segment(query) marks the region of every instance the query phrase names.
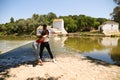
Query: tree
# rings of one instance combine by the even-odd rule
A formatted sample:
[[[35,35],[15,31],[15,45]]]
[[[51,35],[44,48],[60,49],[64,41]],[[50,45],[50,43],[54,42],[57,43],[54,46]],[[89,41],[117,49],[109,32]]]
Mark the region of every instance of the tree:
[[[77,30],[77,25],[75,24],[75,20],[74,20],[70,17],[66,17],[65,19],[64,17],[65,28],[67,31],[68,32],[76,32]]]
[[[6,35],[7,33],[7,29],[5,25],[1,24],[0,25],[0,34]]]
[[[94,24],[94,26],[93,26],[95,30],[98,30],[98,27],[100,24],[101,23],[96,21]]]
[[[88,16],[86,17],[87,21],[87,27],[86,27],[88,30],[89,32],[93,27],[94,29],[95,20],[96,19]]]
[[[40,15],[39,17],[39,21],[40,25],[45,24],[49,24],[49,22],[47,18],[47,15]]]
[[[14,27],[14,24],[10,23],[6,23],[5,26],[7,29],[7,34],[10,34],[14,33],[14,29],[13,31]]]
[[[39,14],[33,14],[32,19],[37,20],[38,20],[39,16]]]
[[[49,23],[49,25],[51,25],[53,21],[53,19],[57,18],[56,14],[52,12],[50,12],[50,14],[49,12],[47,16]]]
[[[120,0],[114,0],[115,3],[119,5],[120,5]]]
[[[80,15],[78,16],[79,20],[78,18],[78,24],[77,22],[78,26],[78,30],[80,31],[83,31],[87,26],[87,20],[85,15]]]
[[[10,19],[10,23],[14,23],[14,18],[12,16]]]
[[[20,19],[16,21],[17,30],[19,35],[22,34],[24,34],[26,30],[27,29],[26,24],[24,19]]]
[[[120,25],[120,6],[116,6],[118,7],[115,7],[112,14],[111,14],[114,21],[118,22]]]
[[[4,26],[6,25],[0,24],[0,31],[3,32],[7,30],[8,29]]]
[[[96,21],[100,23],[100,25],[104,23],[104,22],[108,20],[105,18],[96,18]]]

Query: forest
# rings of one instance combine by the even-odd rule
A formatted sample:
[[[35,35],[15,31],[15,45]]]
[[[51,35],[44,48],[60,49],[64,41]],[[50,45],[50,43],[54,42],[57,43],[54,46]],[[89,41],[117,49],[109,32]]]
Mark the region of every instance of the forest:
[[[36,28],[41,25],[44,24],[48,24],[46,25],[52,26],[53,20],[59,18],[59,19],[63,19],[64,21],[64,26],[68,33],[78,32],[89,31],[94,29],[97,30],[99,25],[108,20],[104,18],[94,18],[89,16],[83,15],[75,15],[61,16],[57,17],[55,13],[51,12],[50,13],[41,15],[37,14],[33,14],[31,18],[24,19],[20,19],[15,21],[13,17],[10,18],[10,22],[9,23],[1,24],[0,25],[0,34],[3,35],[17,35],[15,36],[22,35],[35,35]]]

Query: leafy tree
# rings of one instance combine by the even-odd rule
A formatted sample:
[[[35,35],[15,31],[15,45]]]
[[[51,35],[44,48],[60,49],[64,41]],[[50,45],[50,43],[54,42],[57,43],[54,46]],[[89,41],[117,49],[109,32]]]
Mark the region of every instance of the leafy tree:
[[[39,17],[39,21],[40,25],[45,24],[49,24],[49,22],[47,18],[47,15],[40,15]]]
[[[0,24],[0,31],[2,31],[2,24]]]
[[[56,19],[57,17],[55,13],[51,12],[50,13],[49,12],[47,16],[49,23],[49,25],[51,25],[53,21],[53,19]]]
[[[10,23],[6,23],[5,26],[7,29],[7,34],[13,34],[14,33],[13,28],[14,30],[14,24]]]
[[[16,26],[19,28],[17,30],[19,35],[22,34],[24,34],[25,30],[26,32],[26,27],[25,20],[24,19],[20,19],[16,21]]]
[[[115,7],[112,14],[111,14],[114,20],[115,21],[119,23],[120,23],[120,6],[116,6],[118,7]]]
[[[4,26],[6,25],[0,24],[0,31],[3,32],[7,30],[8,29]]]
[[[100,25],[100,22],[95,21],[94,25],[94,29],[97,30],[98,30],[98,26]]]
[[[112,10],[114,11],[110,14],[112,17],[112,19],[120,24],[120,0],[112,0],[119,6],[117,6]],[[119,26],[120,26],[120,25],[119,24]]]
[[[120,0],[114,0],[115,3],[119,5],[120,5]]]
[[[65,24],[65,29],[69,32],[75,32],[77,29],[77,25],[76,25],[74,20],[70,17],[66,18],[64,18]]]
[[[87,20],[85,15],[79,15],[78,24],[78,29],[81,31],[85,30],[87,26]]]
[[[39,16],[39,14],[33,14],[32,19],[34,20],[38,20]]]
[[[72,19],[77,20],[79,19],[78,15],[74,15],[73,14]]]
[[[96,18],[96,21],[100,23],[100,25],[106,21],[108,20],[105,18]]]
[[[12,16],[10,19],[10,23],[14,23],[14,18]]]
[[[88,16],[86,17],[87,21],[87,25],[86,28],[90,31],[93,27],[94,29],[95,20],[96,19]]]

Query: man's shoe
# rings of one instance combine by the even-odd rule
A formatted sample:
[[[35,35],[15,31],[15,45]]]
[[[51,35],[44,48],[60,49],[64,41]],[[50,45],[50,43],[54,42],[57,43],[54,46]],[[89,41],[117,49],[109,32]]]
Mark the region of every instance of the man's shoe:
[[[53,61],[51,62],[56,63],[56,60],[54,59],[51,60]]]

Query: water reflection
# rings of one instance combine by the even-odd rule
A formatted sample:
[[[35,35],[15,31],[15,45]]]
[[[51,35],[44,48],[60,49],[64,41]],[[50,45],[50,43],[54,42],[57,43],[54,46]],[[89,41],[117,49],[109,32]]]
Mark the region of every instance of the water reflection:
[[[69,37],[65,42],[66,46],[69,46],[79,51],[80,52],[90,52],[96,49],[97,50],[103,50],[105,47],[99,43],[101,39],[102,38],[98,38],[92,37],[94,38],[90,37],[84,38],[86,37],[82,38],[84,37],[80,38],[82,37]]]
[[[118,38],[119,40],[118,36],[117,38],[105,37],[103,38],[102,39],[101,44],[105,46],[112,47],[119,45],[118,44]]]
[[[58,36],[54,37],[50,37],[50,43],[51,49],[54,54],[61,54],[68,53],[67,50],[67,49],[64,45],[64,43],[67,38],[68,37],[61,37]]]
[[[58,36],[54,37],[50,37],[50,44],[52,52],[56,55],[59,56],[61,55],[66,56],[73,54],[75,55],[76,52],[81,54],[85,56],[89,56],[93,58],[105,61],[109,63],[116,64],[120,64],[120,38],[116,37],[118,38],[104,37],[65,37],[67,36],[61,37]],[[5,51],[16,48],[17,47],[26,43],[26,44],[30,42],[33,42],[31,41],[27,41],[29,40],[25,41],[26,40],[21,41],[20,40],[16,41],[12,40],[14,41],[1,40],[0,43],[0,52],[1,50],[3,53],[3,49]]]
[[[66,41],[65,42],[65,46],[69,46],[76,51],[80,52],[82,55],[87,56],[88,56],[98,59],[105,61],[109,63],[120,64],[120,49],[119,51],[120,47],[120,40],[117,36],[117,38],[107,37],[101,37],[103,38],[95,37],[68,37]]]
[[[0,40],[0,54],[7,52],[18,47],[29,43],[33,41],[34,40]]]

